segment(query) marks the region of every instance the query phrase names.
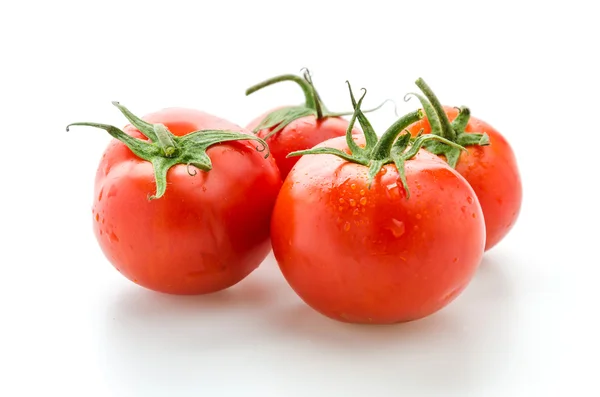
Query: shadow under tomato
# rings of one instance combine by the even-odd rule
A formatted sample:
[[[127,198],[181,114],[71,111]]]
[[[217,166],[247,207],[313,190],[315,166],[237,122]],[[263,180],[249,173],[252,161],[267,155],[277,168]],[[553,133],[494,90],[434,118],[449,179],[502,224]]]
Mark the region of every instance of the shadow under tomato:
[[[477,274],[464,292],[452,303],[435,314],[420,320],[392,325],[362,325],[341,323],[323,316],[302,303],[285,306],[270,320],[274,325],[282,328],[292,343],[303,344],[307,347],[299,351],[309,351],[316,348],[337,355],[343,355],[353,368],[352,373],[367,373],[372,366],[377,366],[377,376],[386,381],[390,378],[403,385],[402,390],[414,390],[451,395],[452,391],[475,390],[490,386],[490,382],[498,382],[510,366],[510,354],[516,328],[514,295],[506,271],[493,255],[486,255]]]
[[[265,273],[273,272],[271,268],[257,270],[244,280],[227,290],[203,296],[177,296],[158,293],[133,285],[128,285],[124,291],[115,295],[114,300],[107,304],[105,329],[101,336],[100,346],[102,346],[104,359],[103,368],[108,386],[115,394],[126,393],[137,395],[148,389],[148,383],[157,392],[171,394],[173,384],[179,381],[181,386],[196,384],[207,374],[200,369],[214,361],[221,351],[227,351],[238,344],[251,344],[261,338],[264,322],[260,318],[262,312],[276,301],[278,288],[287,287],[283,284],[273,282],[272,277],[265,277]]]

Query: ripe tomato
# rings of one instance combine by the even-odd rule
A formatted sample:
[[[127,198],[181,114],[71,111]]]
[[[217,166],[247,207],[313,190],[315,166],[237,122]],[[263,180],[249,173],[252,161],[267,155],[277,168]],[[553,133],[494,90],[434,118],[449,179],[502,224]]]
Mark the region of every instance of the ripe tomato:
[[[341,117],[349,113],[333,113],[327,110],[314,87],[309,72],[305,71],[303,78],[293,75],[284,75],[275,77],[260,83],[250,88],[246,92],[247,96],[269,85],[284,81],[292,81],[298,84],[303,90],[306,100],[305,104],[301,106],[291,106],[275,108],[251,121],[246,128],[254,132],[260,137],[266,140],[269,145],[271,153],[276,161],[283,179],[284,179],[298,160],[298,157],[286,157],[291,152],[308,149],[328,139],[340,136],[344,136],[349,124],[347,120]],[[377,110],[382,105],[368,111]],[[354,129],[353,133],[361,132]]]
[[[96,174],[93,210],[95,235],[105,256],[125,277],[146,288],[171,294],[200,294],[213,292],[232,286],[247,276],[262,262],[270,250],[269,225],[272,210],[281,182],[275,162],[257,151],[256,142],[260,140],[240,127],[219,118],[199,111],[175,108],[166,109],[145,116],[142,121],[117,104],[133,125],[125,126],[125,133],[112,126],[84,123],[75,125],[90,125],[106,129],[116,138],[107,147]],[[176,152],[169,158],[161,142],[170,140]],[[143,135],[153,138],[151,144]],[[156,190],[156,196],[148,198]]]
[[[404,127],[417,120],[421,113],[407,115],[387,131],[379,141],[370,127],[365,125],[359,111],[360,101],[355,107],[365,135],[334,138],[320,144],[311,150],[294,153],[303,155],[284,182],[279,194],[272,217],[271,236],[274,255],[285,278],[296,293],[310,306],[324,315],[343,322],[386,324],[414,320],[430,315],[448,304],[468,285],[480,262],[485,244],[485,229],[480,205],[474,192],[465,179],[438,157],[418,147],[429,137],[421,137],[405,152],[410,134],[401,135],[392,148],[392,141]]]
[[[470,110],[464,107],[460,109],[445,106],[441,106],[431,91],[422,80],[418,80],[417,84],[421,85],[431,101],[435,105],[437,116],[441,123],[449,123],[455,134],[454,138],[440,134],[446,138],[465,146],[469,150],[460,154],[451,164],[472,186],[482,206],[486,227],[486,250],[491,249],[507,235],[516,222],[519,215],[522,201],[522,185],[515,155],[508,141],[494,128],[490,124],[470,116]],[[426,117],[407,128],[414,137],[420,132],[427,134],[432,132],[430,120]],[[465,145],[461,138],[467,138],[475,134],[485,134],[488,140],[484,145],[472,144]]]
[[[284,179],[299,159],[298,157],[286,157],[289,153],[300,150],[308,149],[328,139],[335,137],[344,136],[348,125],[348,121],[340,117],[334,117],[318,118],[314,115],[310,115],[299,118],[292,121],[284,127],[277,133],[270,135],[276,127],[261,129],[256,129],[270,112],[257,118],[249,123],[247,127],[250,130],[256,131],[256,135],[266,140],[270,148],[271,154],[275,159],[281,174]],[[355,130],[354,133],[360,133]]]

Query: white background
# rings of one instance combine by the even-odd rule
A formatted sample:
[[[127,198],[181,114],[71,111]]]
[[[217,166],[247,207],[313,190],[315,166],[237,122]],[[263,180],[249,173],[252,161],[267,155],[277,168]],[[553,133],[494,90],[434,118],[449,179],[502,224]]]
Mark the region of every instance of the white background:
[[[598,202],[598,91],[600,87],[598,52],[599,26],[591,1],[434,2],[221,1],[4,1],[0,7],[0,166],[0,262],[0,396],[262,396],[546,396],[551,395],[598,396],[599,315]],[[333,322],[308,309],[289,289],[271,257],[247,279],[226,293],[203,297],[179,298],[149,292],[124,279],[104,258],[92,234],[91,208],[94,171],[110,136],[99,130],[81,128],[65,133],[64,126],[73,121],[98,121],[122,126],[126,122],[110,102],[117,99],[139,115],[173,105],[198,108],[243,124],[272,106],[302,103],[301,91],[289,82],[245,98],[245,87],[277,74],[296,73],[309,66],[322,96],[330,109],[345,110],[351,108],[344,80],[368,89],[366,108],[392,97],[402,112],[415,108],[416,102],[403,103],[403,94],[415,90],[414,79],[424,77],[445,104],[470,106],[474,116],[487,120],[509,139],[517,155],[524,183],[524,203],[514,231],[485,257],[479,272],[467,290],[452,305],[425,320],[389,327],[354,326]],[[396,119],[390,104],[370,117],[380,132]]]

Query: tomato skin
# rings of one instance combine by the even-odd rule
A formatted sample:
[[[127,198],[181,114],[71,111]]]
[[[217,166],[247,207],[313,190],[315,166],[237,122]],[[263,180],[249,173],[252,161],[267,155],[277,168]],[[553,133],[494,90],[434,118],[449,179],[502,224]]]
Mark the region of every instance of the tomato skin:
[[[456,169],[472,186],[479,200],[483,210],[486,226],[486,251],[498,244],[509,232],[515,224],[520,212],[522,201],[522,183],[515,156],[513,151],[507,140],[495,129],[484,121],[471,117],[465,132],[487,133],[491,144],[487,146],[467,146],[468,153],[462,153],[457,164]],[[407,128],[414,137],[422,128],[424,134],[430,133],[431,129],[428,120],[425,118]],[[451,122],[458,116],[458,110],[444,105],[444,110]]]
[[[369,190],[367,186],[367,167],[347,162],[333,155],[304,155],[285,179],[276,203],[271,224],[271,236],[274,255],[286,280],[303,301],[323,315],[344,322],[386,324],[415,320],[434,313],[448,304],[466,287],[481,262],[485,241],[485,229],[481,209],[473,190],[464,179],[437,156],[422,150],[412,159],[406,162],[406,174],[411,197],[407,200],[395,166],[389,163],[376,176]],[[347,150],[346,140],[341,136],[318,145]],[[359,145],[364,143],[364,136],[354,136]]]
[[[98,168],[96,176],[93,210],[94,218],[94,232],[102,250],[111,263],[127,278],[144,287],[161,292],[175,294],[200,294],[214,292],[234,285],[258,267],[270,250],[269,226],[272,209],[282,180],[273,158],[264,159],[264,154],[255,150],[256,142],[238,141],[212,145],[207,151],[214,168],[207,173],[193,168],[180,165],[170,168],[167,177],[168,185],[164,196],[150,202],[147,197],[155,192],[154,172],[151,163],[137,158],[121,141],[113,140],[108,146]],[[186,109],[170,108],[145,116],[144,120],[153,123],[162,123],[175,135],[180,136],[200,129],[227,129],[244,133],[241,127],[203,112]],[[140,132],[130,125],[123,130],[128,134],[142,139]]]
[[[341,117],[326,117],[322,119],[318,119],[314,116],[308,116],[294,120],[280,131],[270,137],[266,140],[279,168],[283,180],[300,158],[298,157],[286,157],[290,152],[309,149],[322,142],[329,139],[345,135],[349,125],[348,121]],[[256,118],[247,125],[248,130],[253,131],[269,113],[277,109],[274,109],[269,112]],[[263,139],[275,128],[259,130],[256,135]],[[360,133],[355,128],[352,133]]]

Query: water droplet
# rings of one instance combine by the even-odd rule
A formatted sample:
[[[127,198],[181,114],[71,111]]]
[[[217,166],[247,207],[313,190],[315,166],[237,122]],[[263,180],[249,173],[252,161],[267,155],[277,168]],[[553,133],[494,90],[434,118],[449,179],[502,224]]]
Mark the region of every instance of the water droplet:
[[[360,204],[364,206],[365,205],[367,204],[367,199],[366,197],[362,197],[359,202],[360,202]]]
[[[350,199],[349,202],[350,206],[352,206],[352,207],[356,206],[356,201],[354,199]]]
[[[114,243],[118,243],[119,242],[119,238],[118,237],[114,232],[110,232],[109,236],[109,240]]]
[[[344,227],[343,228],[345,232],[346,230],[346,232],[350,230],[351,224],[350,226],[350,222],[346,222],[344,225]]]
[[[397,199],[399,196],[400,195],[397,182],[393,182],[393,183],[386,185],[386,191],[390,199]]]
[[[464,213],[466,213],[467,207],[465,206],[461,206],[461,211]]]
[[[469,196],[467,198],[467,202],[470,204],[474,203],[473,202],[473,198]]]
[[[474,213],[472,213],[472,217],[475,218],[476,218],[476,214]]]
[[[419,220],[422,218],[422,215],[420,214],[416,214],[416,219],[420,219]]]
[[[365,190],[360,190],[360,195],[363,196],[365,195]]]
[[[103,196],[103,187],[100,191],[98,198],[98,201],[101,201]]]
[[[339,206],[338,209],[339,211],[343,211],[344,208],[341,206]]]
[[[401,237],[405,232],[405,226],[403,222],[393,218],[391,220],[391,224],[386,228],[391,231],[394,237],[397,238]]]
[[[387,168],[386,167],[382,167],[379,172],[380,172],[381,176],[382,175],[386,174],[387,170]]]
[[[353,189],[356,189],[356,184],[352,183],[354,184],[351,184],[350,188],[351,186],[351,189],[355,190]]]
[[[95,217],[95,219],[98,223],[99,221],[100,216],[98,212]]]
[[[340,204],[344,204],[345,202],[346,201],[342,198],[340,198],[339,201]]]
[[[358,214],[359,216],[359,212],[360,212],[358,208],[357,208],[353,211],[353,215],[357,216]]]
[[[363,207],[361,210],[363,213],[367,210]]]

